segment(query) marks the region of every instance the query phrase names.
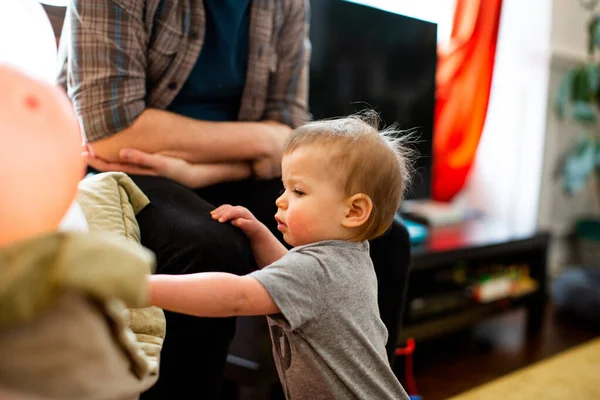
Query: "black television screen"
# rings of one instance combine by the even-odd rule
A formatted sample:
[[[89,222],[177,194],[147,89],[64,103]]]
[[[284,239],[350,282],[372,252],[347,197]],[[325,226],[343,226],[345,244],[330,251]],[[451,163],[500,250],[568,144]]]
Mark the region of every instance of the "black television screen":
[[[417,152],[416,175],[407,199],[430,198],[432,142],[435,96],[435,79],[437,55],[437,25],[432,23],[362,5],[340,0],[316,0],[311,2],[311,28],[312,56],[310,70],[310,111],[315,119],[327,118],[345,115],[371,107],[379,112],[386,127],[396,122],[402,130],[417,129],[418,142],[414,145]]]

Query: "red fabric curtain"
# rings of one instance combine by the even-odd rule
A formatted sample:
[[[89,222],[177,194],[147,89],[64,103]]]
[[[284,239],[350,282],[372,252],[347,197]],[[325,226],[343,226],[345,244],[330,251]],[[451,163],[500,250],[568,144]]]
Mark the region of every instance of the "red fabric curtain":
[[[484,124],[488,105],[492,79],[502,0],[457,0],[451,38],[448,44],[438,49],[438,67],[436,79],[436,103],[433,148],[433,180],[432,184],[433,198],[439,201],[450,201],[463,187],[473,164]]]

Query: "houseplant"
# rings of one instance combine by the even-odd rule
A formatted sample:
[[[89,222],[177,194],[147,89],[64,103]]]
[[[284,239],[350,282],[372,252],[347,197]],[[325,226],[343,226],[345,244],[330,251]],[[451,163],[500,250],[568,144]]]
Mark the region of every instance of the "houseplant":
[[[579,137],[565,155],[559,166],[558,170],[564,191],[569,194],[575,194],[581,190],[585,184],[592,176],[596,175],[597,194],[600,199],[600,70],[600,15],[597,11],[599,0],[580,0],[580,4],[589,14],[589,21],[587,25],[587,47],[588,53],[585,61],[567,71],[562,79],[556,99],[556,112],[559,117],[576,121],[582,129]],[[600,265],[600,219],[597,215],[580,219],[576,221],[574,230],[575,246],[580,263],[587,265]]]
[[[562,80],[556,99],[556,112],[559,117],[571,119],[579,123],[583,127],[581,136],[567,153],[561,164],[559,172],[561,176],[564,190],[568,193],[573,194],[579,191],[590,176],[596,172],[600,172],[600,137],[598,130],[598,124],[600,100],[600,61],[598,55],[600,51],[600,14],[595,12],[598,0],[580,0],[581,5],[591,14],[587,28],[588,34],[588,56],[586,61],[567,71]]]

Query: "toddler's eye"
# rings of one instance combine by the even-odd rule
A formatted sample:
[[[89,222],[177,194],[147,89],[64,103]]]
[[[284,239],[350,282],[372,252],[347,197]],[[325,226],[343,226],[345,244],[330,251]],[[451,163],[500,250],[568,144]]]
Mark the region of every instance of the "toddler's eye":
[[[296,189],[294,189],[293,192],[297,197],[301,197],[302,196],[306,194],[300,190]]]

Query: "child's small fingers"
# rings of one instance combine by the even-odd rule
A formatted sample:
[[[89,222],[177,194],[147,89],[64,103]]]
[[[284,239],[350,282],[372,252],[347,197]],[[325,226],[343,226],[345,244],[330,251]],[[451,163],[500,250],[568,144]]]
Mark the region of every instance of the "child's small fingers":
[[[225,222],[233,219],[236,217],[234,209],[229,209],[225,210],[221,213],[220,214],[218,218],[219,222]]]
[[[221,217],[230,210],[231,210],[231,206],[227,205],[223,205],[225,206],[220,206],[220,207],[210,212],[214,220],[215,219],[220,220]]]
[[[212,214],[220,212],[225,209],[232,206],[225,204],[218,207],[211,211],[211,215]]]

